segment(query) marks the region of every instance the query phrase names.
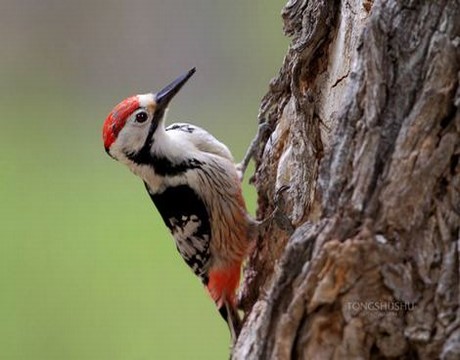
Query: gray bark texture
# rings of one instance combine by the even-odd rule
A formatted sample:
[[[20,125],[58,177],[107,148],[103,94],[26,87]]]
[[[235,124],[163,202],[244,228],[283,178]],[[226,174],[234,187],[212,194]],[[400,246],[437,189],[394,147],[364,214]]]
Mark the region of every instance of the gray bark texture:
[[[281,207],[275,220],[259,238],[245,269],[240,302],[246,314],[244,326],[232,352],[232,359],[460,359],[460,86],[460,2],[453,0],[426,1],[394,0],[289,0],[282,12],[285,32],[292,40],[278,76],[272,80],[260,107],[259,120],[263,134],[255,154],[256,168],[253,180],[259,195],[258,216],[263,219],[274,210],[276,193]],[[277,191],[287,185],[286,192]]]

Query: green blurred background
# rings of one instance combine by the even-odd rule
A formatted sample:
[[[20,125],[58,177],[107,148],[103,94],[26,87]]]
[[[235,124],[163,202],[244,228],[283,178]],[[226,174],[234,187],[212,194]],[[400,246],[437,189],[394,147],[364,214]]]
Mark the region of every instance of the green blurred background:
[[[287,46],[279,13],[285,1],[247,0],[147,1],[119,1],[97,0],[72,1],[44,0],[40,1],[0,0],[0,258],[0,359],[224,359],[228,358],[229,332],[198,281],[180,258],[170,237],[148,197],[141,182],[123,166],[110,159],[104,152],[101,139],[101,127],[106,115],[117,102],[129,95],[157,90],[192,66],[197,66],[197,73],[173,102],[168,121],[189,121],[206,128],[230,146],[237,160],[241,158],[256,130],[256,120],[260,99],[266,91],[270,78],[277,73]],[[245,187],[249,209],[254,212],[255,198],[253,189]]]

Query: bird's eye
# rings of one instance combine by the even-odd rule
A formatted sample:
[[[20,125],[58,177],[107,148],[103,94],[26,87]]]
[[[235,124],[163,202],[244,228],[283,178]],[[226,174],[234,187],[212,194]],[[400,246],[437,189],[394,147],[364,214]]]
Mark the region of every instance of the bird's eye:
[[[137,113],[135,118],[136,122],[141,123],[145,122],[148,118],[148,114],[146,112],[142,111],[142,112]]]

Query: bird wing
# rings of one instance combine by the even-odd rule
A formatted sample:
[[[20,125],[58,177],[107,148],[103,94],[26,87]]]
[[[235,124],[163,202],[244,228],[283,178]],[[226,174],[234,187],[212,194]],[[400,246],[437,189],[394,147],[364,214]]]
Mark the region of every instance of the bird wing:
[[[154,193],[145,182],[146,188],[151,198],[174,238],[178,251],[189,267],[193,270],[196,275],[200,277],[205,285],[208,281],[208,271],[210,256],[211,227],[208,213],[202,200],[194,190],[187,185],[181,185],[167,188],[163,193]]]
[[[234,162],[233,156],[227,146],[218,140],[212,135],[205,130],[197,126],[186,123],[174,123],[166,128],[166,131],[172,131],[177,132],[178,135],[185,138],[195,146],[198,150],[216,155]]]

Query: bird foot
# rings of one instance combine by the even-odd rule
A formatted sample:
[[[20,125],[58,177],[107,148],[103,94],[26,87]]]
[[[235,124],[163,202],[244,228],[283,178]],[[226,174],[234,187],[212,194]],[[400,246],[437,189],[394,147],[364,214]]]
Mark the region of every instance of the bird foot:
[[[294,232],[294,228],[289,218],[284,212],[285,206],[285,202],[284,198],[283,193],[289,189],[289,185],[283,185],[276,191],[274,200],[275,208],[269,216],[259,222],[258,225],[260,231],[264,231],[274,221],[279,228],[288,233],[291,234]]]
[[[239,177],[240,181],[242,181],[246,170],[250,161],[254,156],[257,148],[263,136],[268,129],[270,129],[270,125],[264,122],[264,123],[259,124],[258,129],[256,135],[250,144],[244,156],[242,161],[236,165],[237,172]]]

